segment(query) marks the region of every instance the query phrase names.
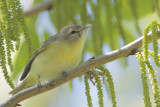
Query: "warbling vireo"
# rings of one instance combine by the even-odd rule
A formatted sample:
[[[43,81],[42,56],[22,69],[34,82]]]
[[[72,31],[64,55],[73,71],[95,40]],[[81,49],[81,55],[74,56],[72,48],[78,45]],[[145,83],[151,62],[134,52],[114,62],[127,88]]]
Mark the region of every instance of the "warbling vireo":
[[[84,47],[86,35],[85,37],[86,30],[91,27],[91,24],[86,25],[85,27],[81,27],[81,26],[74,24],[72,24],[65,27],[58,33],[54,36],[45,41],[41,47],[35,52],[33,56],[28,62],[26,66],[20,79],[22,82],[14,89],[9,93],[13,95],[19,92],[20,91],[32,86],[36,85],[38,81],[43,82],[52,79],[57,76],[62,74],[65,70],[66,72],[68,71],[75,67],[80,62],[82,54],[82,51]]]

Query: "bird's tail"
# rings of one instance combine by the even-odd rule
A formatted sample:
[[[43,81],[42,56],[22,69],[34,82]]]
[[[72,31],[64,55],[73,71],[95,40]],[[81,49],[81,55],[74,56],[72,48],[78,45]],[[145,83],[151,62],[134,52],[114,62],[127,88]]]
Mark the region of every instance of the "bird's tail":
[[[9,92],[9,94],[14,95],[20,91],[21,91],[29,87],[27,83],[27,77],[23,82],[19,84],[16,88]]]

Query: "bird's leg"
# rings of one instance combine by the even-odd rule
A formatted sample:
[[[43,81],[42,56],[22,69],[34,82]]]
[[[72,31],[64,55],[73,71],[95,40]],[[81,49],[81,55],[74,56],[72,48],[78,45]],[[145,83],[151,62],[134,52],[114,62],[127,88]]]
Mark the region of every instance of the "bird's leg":
[[[41,84],[39,80],[40,78],[40,76],[38,76],[37,86],[39,93],[40,91]]]

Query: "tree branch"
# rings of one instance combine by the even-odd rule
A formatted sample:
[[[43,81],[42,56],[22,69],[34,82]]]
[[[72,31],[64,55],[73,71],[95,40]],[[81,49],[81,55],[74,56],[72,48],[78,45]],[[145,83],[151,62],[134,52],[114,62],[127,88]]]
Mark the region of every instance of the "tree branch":
[[[38,4],[32,8],[27,11],[24,12],[24,16],[27,17],[29,17],[37,14],[43,11],[51,9],[53,6],[53,0],[48,0],[42,3]]]
[[[142,47],[142,41],[144,37],[140,37],[140,38],[123,47],[119,49],[98,57],[94,58],[94,57],[92,58],[80,65],[68,72],[67,73],[66,77],[65,77],[61,75],[53,79],[48,81],[49,82],[42,83],[41,87],[39,92],[36,86],[31,87],[16,94],[9,99],[4,103],[0,105],[0,107],[13,107],[17,104],[24,100],[36,95],[40,94],[55,88],[73,79],[82,75],[86,72],[92,68],[96,67],[103,64],[116,60],[120,58],[129,56],[131,54],[137,50],[137,49]],[[151,34],[148,34],[149,38],[149,44],[152,41],[151,36]],[[157,31],[158,37],[159,39],[160,37],[160,31]]]

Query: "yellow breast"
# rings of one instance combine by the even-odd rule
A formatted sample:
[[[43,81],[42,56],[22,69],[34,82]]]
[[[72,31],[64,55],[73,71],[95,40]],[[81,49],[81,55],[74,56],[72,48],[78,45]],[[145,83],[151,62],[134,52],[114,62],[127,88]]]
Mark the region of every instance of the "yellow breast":
[[[82,54],[83,46],[85,44],[81,42],[83,41],[79,41],[72,44],[69,44],[58,41],[51,43],[43,52],[39,54],[33,62],[31,68],[30,72],[33,77],[33,75],[37,76],[38,75],[43,82],[43,80],[45,81],[53,78],[57,76],[58,75],[62,74],[62,72],[66,71],[66,72],[72,69],[73,68],[80,62]]]

